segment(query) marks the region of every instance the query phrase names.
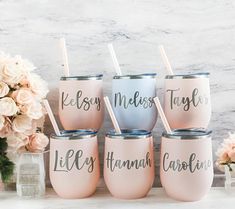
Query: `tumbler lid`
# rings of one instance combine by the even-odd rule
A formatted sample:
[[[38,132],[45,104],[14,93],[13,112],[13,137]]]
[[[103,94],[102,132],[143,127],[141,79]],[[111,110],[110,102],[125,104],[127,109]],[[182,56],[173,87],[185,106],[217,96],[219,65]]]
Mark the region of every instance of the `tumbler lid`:
[[[103,74],[98,74],[96,75],[87,75],[81,76],[83,75],[79,76],[63,76],[59,79],[62,80],[101,80],[103,78]]]
[[[171,75],[167,75],[166,74],[165,79],[178,79],[176,78],[186,79],[201,78],[208,78],[210,74],[209,72],[202,72],[200,73],[184,74]]]
[[[108,132],[107,132],[106,136],[110,138],[119,139],[135,139],[148,138],[152,136],[152,133],[151,132],[146,130],[132,129],[122,129],[121,131],[122,133],[120,134],[115,132],[115,130],[111,130]]]
[[[53,133],[51,137],[54,139],[64,139],[71,140],[82,139],[89,138],[93,137],[97,135],[97,131],[92,129],[80,129],[78,130],[65,130],[61,131],[61,136],[59,136],[54,134]]]
[[[211,136],[212,132],[211,130],[199,129],[176,129],[171,132],[173,133],[169,133],[163,132],[162,136],[167,138],[176,139],[196,139],[207,138]]]
[[[147,73],[143,74],[129,75],[116,75],[112,78],[115,79],[143,79],[156,78],[156,75],[158,74],[154,73]]]

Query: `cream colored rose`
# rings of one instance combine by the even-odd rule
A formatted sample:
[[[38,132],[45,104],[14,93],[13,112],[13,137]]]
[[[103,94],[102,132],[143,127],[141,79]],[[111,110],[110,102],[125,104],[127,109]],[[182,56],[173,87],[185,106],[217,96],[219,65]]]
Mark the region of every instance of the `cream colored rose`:
[[[1,73],[3,69],[5,65],[8,61],[10,57],[10,56],[6,54],[1,51],[0,52],[0,71]],[[0,72],[0,80],[2,80],[3,79],[1,74]]]
[[[13,121],[12,126],[13,130],[20,133],[23,133],[27,131],[32,129],[32,119],[30,118],[26,115],[18,115]]]
[[[8,84],[12,86],[16,84],[20,83],[21,80],[24,79],[25,75],[25,73],[18,65],[13,59],[9,59],[9,61],[4,64],[3,65],[0,69],[0,74],[3,80]]]
[[[36,132],[38,127],[36,123],[35,124],[35,120],[32,120],[32,124],[31,129],[29,129],[26,131],[24,133],[29,136],[35,133]]]
[[[9,118],[8,117],[4,117],[4,121],[5,119],[4,124],[4,125],[0,130],[0,137],[3,138],[7,137],[12,134],[11,122]]]
[[[29,142],[27,146],[26,147],[29,151],[34,152],[40,152],[44,151],[45,147],[48,145],[49,141],[48,137],[42,133],[37,133],[33,134],[33,135],[29,137]]]
[[[22,147],[26,146],[29,142],[29,137],[27,135],[23,134],[22,134],[16,133],[18,134],[13,134],[7,137],[8,149],[8,151],[13,152],[15,152]]]
[[[229,156],[231,161],[234,162],[235,162],[235,146],[234,146],[232,147],[231,147],[228,153],[228,157]]]
[[[0,115],[0,130],[2,130],[4,126],[5,120],[4,116]]]
[[[10,89],[9,89],[8,85],[4,82],[0,81],[0,97],[3,97],[7,95],[8,94]]]
[[[38,75],[33,73],[31,73],[28,77],[29,82],[29,86],[32,91],[40,98],[45,98],[49,90],[48,91],[48,86],[46,82]]]
[[[35,69],[35,67],[32,63],[25,59],[22,59],[21,56],[16,56],[12,57],[4,55],[2,56],[0,56],[0,58],[3,58],[0,61],[0,77],[8,84],[12,86],[13,86],[22,82],[26,78],[29,73]]]
[[[13,97],[14,97],[16,102],[19,104],[24,105],[28,105],[33,103],[35,99],[33,94],[30,89],[24,88],[22,88],[18,90],[13,93]]]
[[[27,116],[33,119],[38,119],[42,117],[43,116],[42,105],[41,106],[40,102],[36,102],[36,100],[34,103],[27,105],[27,109],[25,113],[27,114]]]
[[[16,114],[18,110],[18,106],[17,108],[16,104],[12,98],[8,97],[3,97],[5,98],[1,98],[0,101],[0,115],[7,116],[12,116]]]

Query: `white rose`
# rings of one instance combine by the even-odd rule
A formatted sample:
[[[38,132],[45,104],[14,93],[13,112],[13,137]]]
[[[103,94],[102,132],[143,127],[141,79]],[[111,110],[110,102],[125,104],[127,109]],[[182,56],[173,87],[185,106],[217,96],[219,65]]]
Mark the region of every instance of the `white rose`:
[[[0,116],[0,130],[2,130],[4,126],[5,121],[5,117],[1,115]]]
[[[18,134],[13,134],[7,137],[8,149],[9,152],[15,152],[22,147],[27,145],[29,142],[29,137],[27,135],[23,134],[20,134],[16,133]]]
[[[4,66],[7,61],[8,63],[8,61],[10,57],[10,56],[1,51],[0,52],[0,72]],[[0,78],[2,81],[2,77],[0,73]]]
[[[42,117],[43,116],[42,105],[41,106],[40,102],[35,102],[33,103],[28,105],[27,108],[26,112],[24,112],[28,115],[27,116],[33,119],[38,119]]]
[[[32,63],[25,59],[22,59],[21,56],[10,57],[10,56],[0,52],[0,79],[5,81],[8,84],[12,86],[13,86],[22,82],[23,81],[25,81],[28,74],[35,69],[35,67]]]
[[[12,134],[11,122],[9,118],[8,117],[4,117],[4,125],[0,130],[0,138],[4,138],[7,137]]]
[[[33,103],[35,98],[34,97],[33,93],[31,92],[32,91],[26,88],[22,88],[18,90],[13,93],[13,97],[15,98],[16,102],[22,105],[28,104],[32,104]]]
[[[48,137],[42,133],[37,133],[33,134],[33,135],[29,137],[29,142],[26,147],[27,147],[28,150],[32,152],[40,152],[44,151],[45,147],[48,145],[49,141]]]
[[[0,115],[8,116],[12,116],[16,114],[18,110],[17,106],[16,105],[16,104],[12,98],[8,97],[3,97],[5,98],[1,98],[0,101]]]
[[[14,131],[21,133],[23,133],[32,129],[32,119],[25,115],[20,115],[18,116],[13,120],[12,127]]]
[[[14,59],[10,58],[4,63],[2,63],[2,66],[0,68],[0,74],[3,81],[12,86],[14,86],[16,84],[20,83],[20,81],[24,78],[26,74],[25,73],[19,65]]]
[[[9,88],[7,84],[1,81],[0,82],[0,97],[2,97],[6,96],[9,92],[10,89]]]
[[[39,98],[45,98],[49,90],[48,91],[48,87],[47,82],[42,79],[39,75],[32,73],[28,76],[29,82],[29,86],[33,92],[39,96]]]

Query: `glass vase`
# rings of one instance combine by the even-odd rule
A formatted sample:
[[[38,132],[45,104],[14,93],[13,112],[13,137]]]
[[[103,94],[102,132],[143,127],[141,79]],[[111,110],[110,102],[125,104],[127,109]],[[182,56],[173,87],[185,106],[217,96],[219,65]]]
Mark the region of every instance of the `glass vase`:
[[[22,197],[40,197],[44,195],[45,193],[45,176],[44,157],[44,153],[34,153],[27,152],[19,154],[19,158],[17,164],[17,185],[16,183],[17,194]]]
[[[230,165],[224,165],[225,177],[225,190],[229,193],[234,193],[235,191],[235,164],[233,163],[228,164]]]

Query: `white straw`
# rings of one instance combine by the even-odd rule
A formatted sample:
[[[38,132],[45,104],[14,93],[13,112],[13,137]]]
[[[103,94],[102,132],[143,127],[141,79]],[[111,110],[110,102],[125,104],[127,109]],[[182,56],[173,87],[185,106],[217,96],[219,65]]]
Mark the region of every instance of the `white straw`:
[[[167,120],[163,110],[162,108],[158,97],[155,97],[154,100],[155,103],[157,108],[162,121],[165,128],[168,134],[171,134],[172,132]]]
[[[163,45],[160,45],[159,48],[161,55],[162,58],[166,68],[169,75],[174,75],[173,71],[167,56],[165,51]]]
[[[60,45],[62,53],[63,62],[64,68],[64,75],[68,77],[69,75],[70,77],[70,74],[68,62],[68,58],[66,45],[65,38],[60,38]]]
[[[61,134],[55,119],[49,104],[48,102],[49,101],[45,99],[44,101],[43,99],[43,102],[49,117],[53,127],[56,134],[56,135],[60,136]]]
[[[114,50],[112,43],[110,43],[109,45],[108,43],[108,48],[112,59],[113,61],[114,67],[117,74],[117,75],[121,76],[122,74],[119,63],[118,62],[115,51]]]
[[[111,119],[116,132],[119,134],[121,134],[121,131],[116,118],[113,111],[108,97],[106,96],[105,95],[104,100],[105,104]]]

